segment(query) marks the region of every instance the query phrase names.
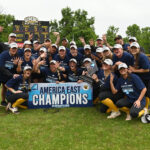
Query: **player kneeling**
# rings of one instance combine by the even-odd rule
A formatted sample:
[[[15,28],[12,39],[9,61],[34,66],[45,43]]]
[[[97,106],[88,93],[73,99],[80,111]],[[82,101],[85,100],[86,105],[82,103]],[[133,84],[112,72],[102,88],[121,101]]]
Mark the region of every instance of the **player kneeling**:
[[[6,110],[10,110],[13,113],[17,114],[19,113],[18,108],[18,107],[26,109],[27,107],[28,94],[30,82],[31,72],[32,74],[32,68],[29,66],[25,66],[24,69],[23,74],[18,76],[18,77],[14,79],[15,78],[10,79],[5,85],[7,88],[8,89],[7,94],[7,98],[8,104],[6,108]]]

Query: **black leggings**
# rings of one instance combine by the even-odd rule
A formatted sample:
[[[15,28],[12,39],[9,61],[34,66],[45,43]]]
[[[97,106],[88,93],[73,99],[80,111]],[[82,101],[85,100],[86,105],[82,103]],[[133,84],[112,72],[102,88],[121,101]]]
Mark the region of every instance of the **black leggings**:
[[[123,98],[121,99],[116,102],[116,106],[119,108],[125,107],[130,108],[130,114],[133,118],[138,117],[139,112],[145,107],[145,106],[141,104],[142,105],[138,108],[136,108],[132,102],[131,104],[127,98]]]
[[[13,94],[7,97],[7,101],[11,103],[12,105],[15,101],[16,103],[16,100],[20,98],[28,100],[28,95],[29,97],[28,93],[16,93],[18,94]],[[27,106],[27,102],[26,100],[24,103],[21,104]]]
[[[99,97],[100,101],[105,100],[103,99],[109,98],[115,103],[120,99],[124,97],[124,94],[121,92],[116,93],[118,94],[112,94],[112,92],[108,90],[104,91],[102,91],[99,93]],[[100,106],[100,112],[105,113],[107,111],[108,107],[106,105],[102,104]]]

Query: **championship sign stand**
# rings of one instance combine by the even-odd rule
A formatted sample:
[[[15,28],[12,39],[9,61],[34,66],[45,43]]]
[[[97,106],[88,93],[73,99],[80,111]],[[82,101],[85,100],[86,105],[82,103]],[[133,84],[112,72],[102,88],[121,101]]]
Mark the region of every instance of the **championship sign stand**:
[[[29,95],[28,106],[29,109],[44,108],[55,108],[74,107],[89,107],[93,106],[93,102],[92,97],[93,97],[92,92],[93,94],[92,86],[86,82],[80,83],[68,82],[70,83],[58,83],[60,84],[52,83],[31,83],[31,91],[29,91]]]

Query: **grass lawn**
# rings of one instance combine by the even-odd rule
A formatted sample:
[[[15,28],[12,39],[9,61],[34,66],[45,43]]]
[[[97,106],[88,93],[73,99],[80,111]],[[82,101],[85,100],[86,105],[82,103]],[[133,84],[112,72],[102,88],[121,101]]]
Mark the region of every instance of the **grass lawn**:
[[[150,124],[142,124],[139,118],[128,122],[124,121],[126,116],[124,114],[116,119],[110,120],[106,119],[107,114],[101,114],[95,107],[89,108],[73,108],[53,109],[49,109],[45,112],[43,109],[21,110],[21,112],[18,116],[10,113],[6,113],[2,107],[0,107],[0,150],[104,150],[150,150]]]

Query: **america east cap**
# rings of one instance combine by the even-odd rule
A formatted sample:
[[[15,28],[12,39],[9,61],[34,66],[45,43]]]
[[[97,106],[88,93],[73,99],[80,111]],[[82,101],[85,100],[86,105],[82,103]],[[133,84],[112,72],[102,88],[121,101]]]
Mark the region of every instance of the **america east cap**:
[[[9,45],[11,49],[12,48],[18,48],[18,47],[17,43],[14,42]]]
[[[30,48],[26,48],[25,47],[24,52],[27,51],[31,51],[31,49]]]
[[[84,47],[84,51],[86,49],[91,49],[90,45],[85,45]]]
[[[95,40],[98,41],[99,40],[103,41],[103,38],[101,37],[99,37]]]
[[[103,48],[103,52],[106,51],[110,51],[109,47],[104,46]]]
[[[64,46],[60,46],[59,48],[59,52],[61,50],[65,50],[66,52],[66,48]]]
[[[52,44],[52,47],[58,48],[56,44]]]
[[[139,44],[136,42],[132,42],[134,43],[131,43],[130,47],[133,47],[140,48]]]
[[[51,60],[50,63],[51,64],[56,64],[56,61],[55,60]]]
[[[125,68],[125,69],[129,67],[124,63],[122,63],[118,65],[118,70],[122,69],[120,68]]]
[[[69,60],[69,62],[73,62],[77,64],[77,60],[73,58]]]
[[[76,45],[72,45],[71,44],[70,49],[72,48],[77,49],[77,46]]]
[[[10,32],[9,37],[16,37],[16,34],[15,33],[11,33]]]
[[[103,48],[100,47],[96,49],[97,54],[98,53],[102,53],[103,52]]]
[[[75,41],[71,41],[70,44],[71,45],[76,45],[76,42]]]
[[[122,45],[119,44],[115,44],[113,48],[113,49],[117,49],[121,48],[122,50]]]
[[[132,40],[134,40],[136,42],[137,41],[136,37],[129,37],[129,41]]]
[[[32,70],[32,67],[30,66],[25,66],[23,70],[25,71],[26,70]]]
[[[105,59],[104,62],[106,64],[112,66],[113,64],[112,60],[110,59]]]
[[[33,41],[33,44],[40,43],[38,42],[40,41],[37,40]]]
[[[41,47],[39,51],[42,52],[40,51],[47,52],[46,48],[45,47]]]
[[[89,58],[85,58],[83,61],[83,63],[87,61],[91,63],[93,61]]]
[[[25,42],[24,40],[24,45],[31,45],[32,44],[31,41],[27,40]]]

